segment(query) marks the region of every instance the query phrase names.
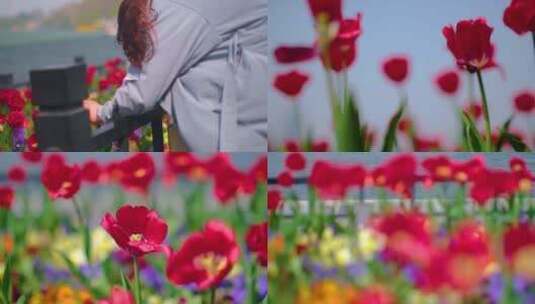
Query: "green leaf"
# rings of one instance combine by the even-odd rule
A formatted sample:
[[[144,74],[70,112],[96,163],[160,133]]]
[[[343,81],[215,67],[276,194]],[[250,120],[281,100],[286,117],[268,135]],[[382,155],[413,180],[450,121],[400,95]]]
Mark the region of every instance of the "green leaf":
[[[84,249],[86,257],[88,263],[91,263],[91,253],[92,249],[91,238],[91,234],[88,226],[86,225],[84,225],[80,228],[82,229],[84,245]]]
[[[468,146],[467,148],[471,151],[476,152],[482,152],[483,148],[483,141],[479,132],[474,122],[468,113],[463,112],[461,113],[463,124],[463,135]]]
[[[505,136],[507,140],[507,142],[509,142],[515,151],[520,152],[530,152],[530,150],[528,146],[523,142],[521,138],[520,138],[516,135],[510,133],[506,133]]]
[[[12,258],[8,256],[8,257],[5,264],[4,274],[2,280],[2,298],[4,299],[5,303],[12,303],[11,298],[12,300],[12,295],[11,290],[12,286],[11,281],[11,276]]]
[[[186,199],[185,204],[186,218],[186,226],[188,229],[188,231],[193,231],[200,230],[204,224],[205,210],[204,202],[205,200],[205,184],[201,184],[197,185],[194,190],[190,193]]]
[[[385,136],[382,148],[382,152],[389,152],[393,151],[394,148],[396,143],[396,134],[398,125],[401,118],[403,114],[406,104],[405,102],[401,102],[399,107],[397,111],[390,120],[388,126]]]
[[[22,304],[26,303],[27,297],[27,295],[23,295],[17,300],[16,304]]]
[[[132,291],[132,287],[130,283],[125,276],[122,270],[120,270],[121,280],[122,287],[123,289],[131,292]]]
[[[104,297],[105,293],[98,289],[92,286],[90,279],[83,274],[79,269],[69,258],[66,254],[62,252],[56,251],[56,253],[60,255],[60,256],[67,266],[71,274],[79,280],[82,285],[86,288],[91,291],[92,294],[99,298]]]
[[[355,106],[353,97],[350,93],[346,100],[341,104],[334,104],[333,108],[335,131],[338,151],[345,152],[362,151],[364,147],[360,144],[363,142],[362,138],[359,113],[357,107]]]
[[[513,116],[511,116],[503,125],[500,129],[500,133],[498,139],[495,151],[498,152],[502,149],[507,140],[507,136],[505,135],[509,132],[509,128],[513,118]]]

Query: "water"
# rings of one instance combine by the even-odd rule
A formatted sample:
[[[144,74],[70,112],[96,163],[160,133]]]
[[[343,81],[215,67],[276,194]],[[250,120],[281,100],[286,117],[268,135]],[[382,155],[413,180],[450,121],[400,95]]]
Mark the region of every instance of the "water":
[[[16,83],[28,82],[29,78],[29,71],[33,69],[43,68],[48,66],[72,64],[75,56],[83,56],[88,64],[94,64],[99,65],[109,58],[118,56],[122,56],[122,51],[115,41],[114,37],[109,36],[102,34],[83,34],[72,32],[65,32],[43,31],[26,33],[0,32],[0,74],[12,73]]]

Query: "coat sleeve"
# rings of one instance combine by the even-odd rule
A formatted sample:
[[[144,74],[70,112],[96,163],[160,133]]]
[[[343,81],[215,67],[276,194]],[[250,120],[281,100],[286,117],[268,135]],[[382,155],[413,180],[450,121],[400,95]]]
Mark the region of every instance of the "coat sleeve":
[[[168,2],[167,6],[157,9],[157,18],[153,35],[155,47],[153,57],[140,68],[130,65],[126,76],[121,86],[116,92],[112,100],[103,105],[98,113],[99,118],[105,122],[118,117],[140,114],[149,110],[156,106],[176,77],[186,71],[203,56],[209,52],[219,41],[218,37],[209,22],[193,10],[178,4]]]

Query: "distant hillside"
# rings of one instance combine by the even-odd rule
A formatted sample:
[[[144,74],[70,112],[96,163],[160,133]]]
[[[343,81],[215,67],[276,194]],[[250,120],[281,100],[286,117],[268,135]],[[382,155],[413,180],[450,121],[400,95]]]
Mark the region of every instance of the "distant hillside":
[[[106,27],[114,26],[119,5],[122,0],[84,0],[78,3],[68,4],[45,18],[42,24],[45,27],[71,28],[80,31],[106,30]]]

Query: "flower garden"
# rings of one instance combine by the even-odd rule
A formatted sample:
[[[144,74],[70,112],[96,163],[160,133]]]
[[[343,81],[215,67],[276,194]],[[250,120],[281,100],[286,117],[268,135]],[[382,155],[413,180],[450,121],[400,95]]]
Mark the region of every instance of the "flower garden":
[[[396,154],[375,166],[365,166],[354,161],[333,161],[337,154],[323,154],[311,162],[309,156],[299,153],[288,153],[278,171],[268,192],[269,222],[270,226],[268,279],[270,300],[274,303],[335,303],[339,304],[444,303],[535,303],[535,215],[534,176],[523,157],[511,156],[508,169],[497,169],[485,163],[485,154],[477,154],[464,161],[438,154]]]
[[[240,156],[221,154],[199,156],[187,153],[151,154],[140,153],[122,154],[121,158],[101,160],[97,154],[91,154],[82,161],[73,162],[80,154],[44,154],[40,152],[23,152],[17,161],[9,164],[4,180],[0,184],[0,303],[28,303],[32,304],[61,303],[108,304],[149,303],[266,303],[267,283],[266,271],[268,226],[266,220],[266,192],[267,158],[259,154],[251,154],[237,166]]]
[[[302,93],[310,83],[312,76],[298,64],[315,60],[320,61],[323,67],[332,124],[332,148],[329,140],[314,138],[313,129],[298,130],[300,138],[288,138],[281,147],[272,146],[272,150],[321,152],[331,149],[335,151],[364,151],[377,150],[385,152],[394,151],[462,151],[491,152],[504,150],[527,151],[533,148],[533,127],[528,124],[527,130],[521,132],[512,127],[513,120],[522,122],[532,120],[535,112],[535,94],[532,89],[520,89],[510,101],[500,101],[485,92],[485,74],[494,71],[501,73],[505,82],[504,67],[495,60],[496,45],[501,46],[499,41],[493,41],[494,27],[507,27],[511,35],[530,36],[535,40],[535,3],[531,0],[513,0],[503,13],[503,24],[489,24],[484,17],[460,20],[454,24],[444,24],[442,31],[444,47],[448,48],[452,61],[451,66],[437,72],[435,78],[428,83],[436,87],[436,91],[452,102],[459,127],[455,146],[448,146],[440,140],[443,136],[422,135],[421,126],[417,126],[415,117],[411,117],[407,84],[411,80],[411,56],[393,52],[378,65],[387,83],[398,91],[399,101],[398,108],[387,123],[385,134],[377,135],[377,122],[366,121],[359,106],[366,102],[366,95],[358,100],[357,95],[349,85],[348,72],[357,63],[358,42],[360,35],[381,35],[380,31],[371,34],[372,29],[362,29],[361,22],[366,16],[366,11],[345,18],[342,13],[343,0],[322,1],[308,0],[308,6],[313,22],[315,40],[306,45],[284,44],[274,48],[274,62],[288,68],[274,75],[273,88],[293,104],[300,102]],[[503,124],[498,125],[488,107],[491,102],[510,102],[511,114]],[[469,97],[460,96],[460,87],[465,78]],[[299,128],[302,114],[295,104],[295,119]],[[526,58],[526,64],[533,64],[533,58]],[[437,99],[435,95],[428,99]],[[467,99],[467,103],[460,102]]]
[[[0,89],[0,151],[39,151],[35,131],[34,120],[39,110],[32,102],[32,94],[31,89],[27,87],[17,88]],[[124,63],[121,58],[111,58],[104,63],[102,67],[91,65],[87,66],[86,78],[86,82],[89,92],[88,98],[102,103],[106,102],[112,98],[117,88],[120,87],[126,74]],[[151,151],[152,135],[150,126],[145,126],[131,133],[128,139],[129,147],[129,151]],[[164,118],[163,124],[164,130],[164,140],[167,147],[167,118]],[[106,151],[113,151],[118,149],[117,145],[112,144]]]

